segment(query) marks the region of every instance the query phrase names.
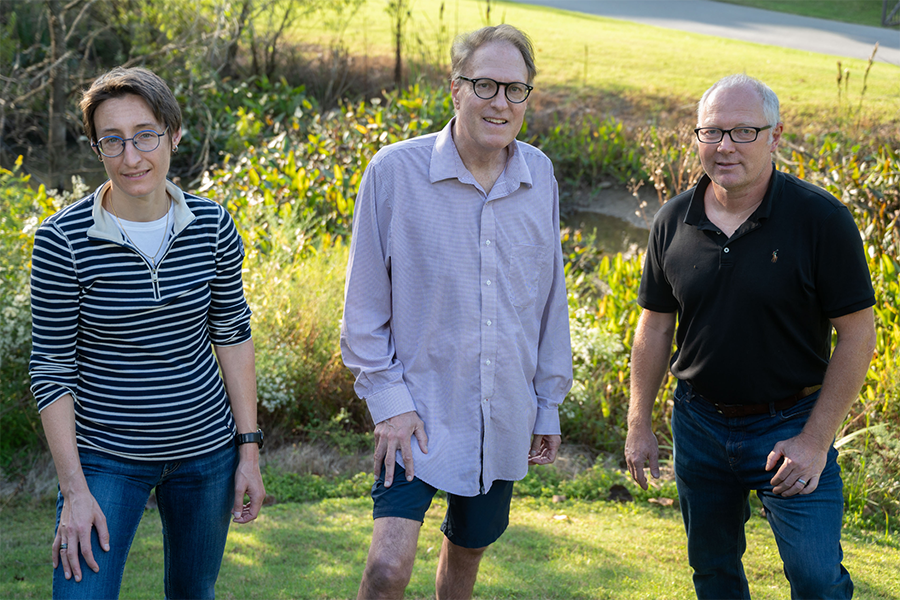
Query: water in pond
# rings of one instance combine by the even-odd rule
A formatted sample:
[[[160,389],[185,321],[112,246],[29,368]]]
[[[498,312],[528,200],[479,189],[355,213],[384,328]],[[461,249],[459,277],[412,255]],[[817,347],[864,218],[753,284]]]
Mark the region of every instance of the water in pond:
[[[637,227],[619,218],[591,211],[576,211],[562,216],[562,225],[575,230],[580,229],[586,237],[594,232],[596,246],[607,253],[616,253],[623,252],[636,248],[641,250],[646,248],[649,232],[645,229]]]

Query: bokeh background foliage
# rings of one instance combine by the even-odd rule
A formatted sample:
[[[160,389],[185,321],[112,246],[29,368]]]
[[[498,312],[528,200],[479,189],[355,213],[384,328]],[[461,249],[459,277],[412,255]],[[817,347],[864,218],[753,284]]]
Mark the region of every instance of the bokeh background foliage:
[[[342,364],[337,343],[353,201],[365,166],[380,146],[441,128],[452,115],[443,74],[449,15],[416,28],[414,15],[400,3],[380,2],[382,19],[363,27],[363,36],[379,27],[402,31],[400,81],[392,79],[395,56],[351,53],[345,37],[359,44],[359,11],[380,3],[164,0],[95,1],[58,7],[67,21],[64,45],[49,48],[53,3],[22,1],[14,13],[2,8],[0,62],[9,66],[0,111],[3,139],[0,168],[0,460],[4,481],[15,487],[45,447],[28,385],[27,360],[30,350],[28,279],[32,235],[39,222],[98,183],[98,165],[78,160],[59,162],[64,154],[88,155],[78,124],[77,91],[112,64],[146,64],[169,79],[185,112],[186,133],[171,174],[186,188],[219,201],[232,213],[246,241],[245,287],[254,315],[261,422],[273,447],[314,441],[345,455],[367,450],[371,427],[364,403],[354,396],[351,377]],[[851,101],[845,79],[822,101],[824,118],[812,122],[786,110],[789,132],[776,158],[778,167],[829,190],[851,209],[863,236],[877,295],[878,347],[863,389],[837,436],[845,475],[848,522],[895,532],[900,511],[900,152],[897,117],[879,109],[867,114],[864,86]],[[565,441],[586,459],[583,470],[573,476],[550,470],[529,474],[519,493],[541,496],[560,494],[587,499],[606,498],[610,486],[628,483],[619,471],[626,426],[630,350],[639,309],[635,302],[643,261],[640,246],[623,253],[606,253],[589,232],[565,227],[560,233],[565,256],[576,382],[561,411]],[[689,126],[692,106],[677,107],[683,91],[661,89],[652,99],[618,98],[616,106],[598,105],[584,86],[571,85],[537,96],[520,138],[540,147],[553,159],[565,203],[585,190],[626,186],[643,200],[642,211],[693,185],[700,173]],[[351,478],[322,489],[318,477],[273,469],[266,477],[283,501],[365,493],[364,479]],[[670,379],[653,411],[665,459],[669,457]],[[311,46],[298,33],[301,23],[331,34]],[[651,494],[674,497],[674,488],[666,483]],[[45,124],[62,121],[62,142]],[[472,2],[484,22],[486,4]],[[60,104],[51,93],[62,79]],[[537,39],[540,25],[524,23]]]

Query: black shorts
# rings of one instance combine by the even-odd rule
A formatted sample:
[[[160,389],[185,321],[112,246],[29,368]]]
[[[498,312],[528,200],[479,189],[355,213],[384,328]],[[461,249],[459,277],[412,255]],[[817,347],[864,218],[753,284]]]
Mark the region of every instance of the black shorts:
[[[488,493],[470,497],[447,493],[448,507],[441,529],[450,542],[464,548],[480,548],[488,546],[499,538],[508,527],[510,505],[513,488],[513,481],[494,481]],[[415,477],[410,481],[406,481],[405,470],[400,464],[395,464],[394,481],[390,487],[384,487],[384,466],[371,491],[374,503],[373,518],[394,517],[424,522],[425,515],[438,489]]]

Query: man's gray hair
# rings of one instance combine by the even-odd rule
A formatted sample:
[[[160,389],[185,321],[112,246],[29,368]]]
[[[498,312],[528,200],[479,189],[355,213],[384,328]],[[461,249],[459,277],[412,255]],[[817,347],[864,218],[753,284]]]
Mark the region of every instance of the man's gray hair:
[[[491,26],[457,36],[451,50],[451,81],[455,80],[460,76],[464,75],[463,71],[467,66],[474,52],[483,45],[493,42],[506,42],[512,44],[522,54],[527,70],[527,79],[525,83],[532,84],[537,71],[534,61],[534,49],[531,41],[525,33],[507,23],[496,26]]]
[[[779,101],[774,91],[767,85],[761,81],[745,74],[734,74],[721,79],[708,89],[700,99],[697,110],[698,126],[702,125],[699,121],[709,99],[714,91],[741,87],[746,86],[756,91],[762,101],[764,117],[767,125],[775,125],[780,122]]]

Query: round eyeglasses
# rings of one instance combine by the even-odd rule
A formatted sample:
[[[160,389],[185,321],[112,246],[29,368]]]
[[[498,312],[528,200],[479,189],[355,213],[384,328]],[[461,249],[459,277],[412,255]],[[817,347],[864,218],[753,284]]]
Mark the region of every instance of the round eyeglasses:
[[[749,143],[757,140],[759,132],[765,130],[770,129],[773,125],[768,125],[763,127],[753,127],[747,126],[737,127],[726,130],[720,128],[710,127],[706,127],[693,129],[699,141],[706,144],[719,143],[724,139],[724,135],[728,134],[731,140],[735,143]]]
[[[113,135],[104,137],[91,145],[96,148],[104,157],[111,158],[117,157],[123,153],[125,148],[126,142],[131,141],[134,147],[141,152],[150,152],[156,150],[160,144],[160,138],[168,132],[168,126],[161,134],[151,130],[143,130],[138,132],[131,138],[124,138]]]
[[[524,102],[528,97],[534,87],[522,82],[499,82],[489,78],[477,78],[473,79],[462,76],[458,76],[458,78],[472,83],[475,95],[480,98],[486,100],[494,98],[497,94],[500,86],[504,86],[506,99],[510,102],[516,104]]]

